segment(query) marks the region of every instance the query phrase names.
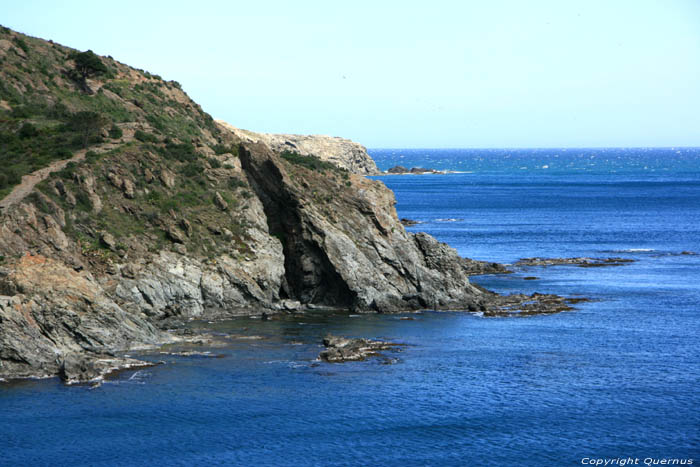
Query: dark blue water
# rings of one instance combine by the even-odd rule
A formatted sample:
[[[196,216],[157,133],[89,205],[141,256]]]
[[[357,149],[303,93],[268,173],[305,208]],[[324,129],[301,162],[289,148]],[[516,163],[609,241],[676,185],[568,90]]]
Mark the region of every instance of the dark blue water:
[[[583,457],[639,457],[696,459],[700,456],[700,256],[679,254],[684,251],[700,252],[700,150],[667,150],[371,151],[381,169],[398,163],[472,172],[464,174],[380,177],[397,195],[399,215],[424,222],[410,229],[427,231],[471,257],[506,262],[529,256],[622,256],[638,260],[630,265],[610,268],[532,267],[507,276],[474,278],[476,282],[501,292],[520,291],[583,295],[597,300],[579,305],[577,311],[525,318],[487,318],[461,313],[422,313],[410,321],[394,316],[315,315],[275,321],[244,319],[217,324],[218,331],[263,337],[257,340],[233,339],[226,347],[210,349],[225,356],[215,359],[151,355],[146,358],[167,361],[163,366],[123,373],[98,388],[67,387],[52,379],[0,386],[0,464],[15,465],[210,465],[580,465]],[[314,362],[322,336],[328,332],[367,337],[383,337],[408,344],[393,366],[374,361],[337,365]]]

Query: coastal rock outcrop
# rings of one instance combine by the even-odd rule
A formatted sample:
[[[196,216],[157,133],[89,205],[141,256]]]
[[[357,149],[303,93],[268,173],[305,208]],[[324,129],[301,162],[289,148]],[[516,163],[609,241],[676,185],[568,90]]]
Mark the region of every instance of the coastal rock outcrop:
[[[87,271],[76,272],[55,260],[41,256],[24,255],[11,269],[4,268],[0,274],[0,359],[0,378],[55,375],[75,353],[96,358],[117,349],[128,349],[142,347],[168,341],[169,337],[141,315],[126,312],[118,306]],[[67,374],[73,374],[71,363]],[[70,379],[81,379],[70,375]]]
[[[16,151],[0,156],[33,183],[6,177],[0,214],[0,378],[60,375],[67,382],[93,380],[111,369],[137,364],[118,353],[177,341],[172,332],[190,320],[273,314],[313,308],[339,308],[362,312],[394,312],[424,309],[509,313],[518,308],[552,310],[564,306],[548,296],[504,298],[468,282],[470,274],[501,271],[498,265],[462,259],[454,249],[423,233],[408,233],[396,215],[394,194],[382,183],[363,176],[380,173],[362,145],[347,140],[321,136],[269,135],[246,132],[215,121],[184,93],[179,84],[122,64],[109,57],[98,57],[111,72],[90,79],[90,92],[73,80],[72,49],[32,38],[26,55],[6,54],[0,72],[1,91],[14,90],[0,114],[10,125],[0,127],[1,137],[14,142],[22,125],[42,120],[35,139],[21,140],[39,151],[56,144],[54,165],[42,165],[40,178]],[[101,120],[120,122],[95,141],[80,139],[86,147],[73,154],[70,117],[78,112],[95,111],[94,99],[100,99]],[[23,35],[1,27],[0,41]],[[39,76],[56,75],[47,88]]]
[[[223,121],[216,121],[219,126],[232,133],[244,143],[263,143],[276,152],[290,151],[303,155],[311,155],[354,173],[362,175],[375,175],[381,174],[374,161],[369,155],[365,147],[360,144],[344,138],[321,135],[304,135],[257,133],[237,128]]]
[[[350,185],[338,184],[335,178],[343,178],[339,175],[315,176],[306,168],[284,162],[265,146],[259,144],[241,150],[242,165],[254,190],[262,201],[271,234],[282,239],[285,259],[285,294],[306,303],[316,303],[350,308],[360,311],[377,311],[384,312],[425,308],[441,309],[458,308],[481,298],[482,292],[469,284],[462,260],[454,249],[423,233],[415,234],[407,233],[396,216],[394,194],[380,182],[352,175]]]
[[[349,338],[341,336],[327,335],[323,340],[323,345],[327,348],[319,353],[319,359],[331,363],[341,363],[351,361],[360,361],[372,357],[381,357],[380,350],[387,350],[400,351],[400,345],[384,341],[361,338]]]
[[[429,174],[441,174],[450,173],[447,171],[442,171],[430,168],[414,167],[409,169],[404,166],[398,165],[390,168],[384,172],[385,174],[396,175],[405,175],[410,174],[414,175]]]

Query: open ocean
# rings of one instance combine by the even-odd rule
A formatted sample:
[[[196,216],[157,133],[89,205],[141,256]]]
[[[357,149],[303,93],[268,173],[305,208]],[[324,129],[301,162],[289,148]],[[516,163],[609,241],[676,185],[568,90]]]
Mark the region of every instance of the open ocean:
[[[659,149],[475,150],[370,150],[381,170],[397,164],[460,171],[450,175],[376,176],[396,193],[398,215],[422,222],[408,230],[428,232],[470,258],[509,263],[525,257],[621,256],[637,261],[620,267],[582,268],[574,266],[530,267],[510,275],[477,277],[473,281],[499,292],[544,292],[593,298],[570,313],[522,318],[484,318],[473,314],[424,312],[404,321],[396,315],[317,314],[274,321],[239,319],[217,324],[217,331],[258,335],[263,339],[234,341],[229,347],[210,349],[224,358],[191,358],[150,354],[144,358],[167,362],[153,368],[122,372],[99,387],[65,386],[56,379],[26,381],[0,385],[0,465],[392,465],[503,465],[510,466],[581,465],[582,458],[625,458],[676,459],[700,461],[700,254],[700,232],[700,149]],[[328,332],[361,337],[378,337],[408,344],[392,366],[373,361],[338,364],[316,363],[322,337]]]

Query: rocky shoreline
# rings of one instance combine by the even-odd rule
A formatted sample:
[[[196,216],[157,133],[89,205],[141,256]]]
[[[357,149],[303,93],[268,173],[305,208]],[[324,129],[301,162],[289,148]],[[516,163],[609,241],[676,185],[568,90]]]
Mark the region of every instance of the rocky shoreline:
[[[67,144],[56,158],[61,161],[24,174],[34,182],[18,185],[0,213],[0,379],[60,376],[67,382],[95,381],[109,371],[139,364],[123,354],[186,341],[190,336],[173,331],[194,320],[215,320],[254,315],[266,317],[322,308],[360,313],[393,313],[423,310],[464,310],[493,316],[566,310],[566,301],[544,296],[501,296],[470,283],[470,275],[508,273],[504,265],[462,258],[455,249],[424,233],[407,232],[396,214],[394,194],[382,182],[366,177],[380,173],[362,145],[345,139],[325,136],[259,134],[216,121],[184,93],[178,83],[130,67],[109,57],[92,57],[111,71],[77,83],[73,80],[76,51],[52,42],[26,38],[31,53],[6,54],[0,73],[6,89],[16,89],[11,102],[0,109],[13,123],[4,136],[15,139],[22,124],[34,129],[36,141],[49,144],[56,132],[70,127],[54,120],[53,107],[71,102],[70,117],[86,112],[108,126],[95,128],[91,138],[82,139],[82,149]],[[29,70],[42,67],[63,78],[44,84]],[[0,34],[18,40],[24,36],[5,28]],[[432,169],[412,168],[406,173],[441,173]],[[53,121],[48,127],[34,128],[35,121]],[[91,100],[101,99],[97,116]]]

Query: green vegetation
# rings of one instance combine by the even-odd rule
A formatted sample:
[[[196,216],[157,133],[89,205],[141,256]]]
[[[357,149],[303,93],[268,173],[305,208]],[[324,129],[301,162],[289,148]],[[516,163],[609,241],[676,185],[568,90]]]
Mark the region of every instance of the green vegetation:
[[[3,169],[0,174],[0,197],[4,197],[21,180],[21,176],[46,166],[53,161],[70,157],[76,151],[102,142],[101,133],[106,127],[110,140],[120,140],[124,135],[117,123],[135,122],[151,124],[153,132],[143,132],[136,135],[141,141],[157,146],[157,152],[161,152],[161,141],[169,137],[185,145],[202,138],[203,128],[216,137],[220,133],[211,117],[183,94],[179,83],[163,81],[158,75],[142,72],[137,79],[133,79],[133,70],[109,57],[101,57],[89,50],[84,52],[76,51],[52,42],[30,38],[6,28],[0,28],[0,39],[10,41],[16,48],[13,53],[7,53],[0,60],[0,165]],[[194,148],[178,145],[166,148],[174,160],[194,160]],[[99,88],[94,94],[87,86],[87,79],[94,79]]]
[[[150,133],[147,133],[141,130],[136,130],[136,131],[134,135],[135,139],[136,139],[143,142],[151,143],[155,143],[159,142],[159,141],[158,137]]]
[[[13,39],[13,43],[27,54],[29,53],[29,48],[26,42],[23,38],[16,36]]]
[[[328,162],[324,161],[313,155],[302,155],[295,152],[286,151],[281,154],[282,158],[293,164],[301,166],[311,170],[320,171],[332,170],[333,171],[339,171],[343,170]]]
[[[104,115],[91,111],[82,111],[74,114],[70,117],[69,124],[71,128],[80,135],[83,148],[87,148],[89,142],[100,142],[94,140],[99,134],[102,129],[108,124],[108,120]]]
[[[157,251],[172,244],[165,232],[174,226],[182,232],[188,230],[183,246],[191,253],[210,258],[225,253],[235,256],[249,250],[244,210],[251,193],[246,182],[223,171],[234,168],[215,157],[206,157],[200,145],[216,143],[212,148],[216,154],[238,154],[238,148],[224,141],[212,118],[186,96],[177,82],[163,81],[158,75],[133,70],[109,57],[100,57],[90,51],[77,52],[60,45],[24,36],[7,29],[0,29],[0,39],[10,41],[16,46],[0,60],[0,199],[25,175],[58,160],[65,160],[82,148],[87,148],[85,161],[73,162],[37,185],[38,190],[27,198],[41,213],[56,215],[58,206],[65,214],[64,233],[77,242],[90,262],[112,259],[122,251]],[[122,187],[114,187],[107,178],[111,171],[134,184],[134,193],[126,197]],[[118,246],[110,250],[99,241],[103,231],[114,235]],[[118,142],[135,126],[145,128],[135,132],[135,141]],[[223,212],[214,202],[217,191],[228,204],[229,209]],[[109,136],[110,145],[94,146],[103,141],[102,135]],[[177,178],[174,186],[162,173]]]
[[[214,150],[217,155],[228,153],[232,154],[237,157],[238,157],[239,153],[238,152],[238,148],[234,146],[230,146],[222,144],[218,144],[212,147],[213,151]]]
[[[123,131],[119,127],[114,124],[113,124],[108,133],[110,138],[113,139],[118,139],[122,138],[123,134]]]
[[[74,70],[77,74],[77,76],[81,81],[84,86],[87,79],[96,76],[108,73],[108,69],[99,57],[90,50],[83,52],[74,52],[70,57],[75,63]]]

